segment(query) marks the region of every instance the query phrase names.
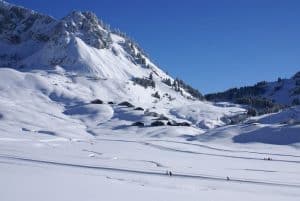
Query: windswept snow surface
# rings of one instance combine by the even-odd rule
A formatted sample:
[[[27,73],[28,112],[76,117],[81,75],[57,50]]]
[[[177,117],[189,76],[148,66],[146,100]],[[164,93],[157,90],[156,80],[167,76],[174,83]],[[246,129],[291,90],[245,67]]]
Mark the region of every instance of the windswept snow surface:
[[[1,135],[0,142],[0,184],[1,200],[11,201],[20,200],[43,200],[47,201],[60,200],[68,201],[85,200],[201,200],[235,200],[241,197],[245,200],[273,200],[295,200],[300,196],[299,189],[300,157],[297,150],[291,147],[273,147],[269,149],[253,146],[248,149],[226,146],[226,149],[222,146],[196,142],[190,143],[178,138],[151,138],[125,133],[118,135],[103,135],[90,139],[69,139],[48,135],[41,135],[34,133]],[[272,161],[263,160],[264,157],[272,157]],[[172,171],[172,177],[166,175],[166,171]],[[283,150],[286,155],[281,155]]]

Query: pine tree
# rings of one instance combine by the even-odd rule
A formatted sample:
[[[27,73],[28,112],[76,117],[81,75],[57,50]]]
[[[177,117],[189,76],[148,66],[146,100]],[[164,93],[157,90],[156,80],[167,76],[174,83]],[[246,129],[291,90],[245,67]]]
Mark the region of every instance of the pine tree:
[[[149,75],[149,79],[152,80],[153,80],[153,75],[152,71]]]

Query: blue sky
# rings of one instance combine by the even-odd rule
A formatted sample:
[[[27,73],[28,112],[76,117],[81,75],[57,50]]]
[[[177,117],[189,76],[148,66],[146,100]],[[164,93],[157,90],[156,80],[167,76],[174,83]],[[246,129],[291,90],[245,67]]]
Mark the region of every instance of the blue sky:
[[[9,2],[24,6],[53,16],[57,18],[61,18],[73,10],[93,11],[105,22],[134,38],[156,63],[173,76],[181,78],[204,93],[220,91],[229,88],[252,84],[264,80],[274,80],[280,77],[289,77],[300,70],[300,1],[294,0],[194,0],[177,1],[173,0],[68,0],[8,0]]]

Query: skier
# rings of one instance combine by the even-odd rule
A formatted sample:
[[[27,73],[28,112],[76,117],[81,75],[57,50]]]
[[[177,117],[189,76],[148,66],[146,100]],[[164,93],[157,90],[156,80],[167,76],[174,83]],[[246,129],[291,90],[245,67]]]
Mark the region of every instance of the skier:
[[[227,176],[226,178],[228,182],[230,180],[231,179]]]
[[[167,170],[166,173],[166,175],[171,176],[173,175],[172,172]]]

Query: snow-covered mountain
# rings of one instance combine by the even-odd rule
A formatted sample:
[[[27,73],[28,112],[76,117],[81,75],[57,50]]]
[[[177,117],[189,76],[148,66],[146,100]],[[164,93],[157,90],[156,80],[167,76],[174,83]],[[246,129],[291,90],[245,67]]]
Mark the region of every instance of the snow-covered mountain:
[[[299,129],[299,119],[300,91],[300,72],[295,74],[295,75],[288,79],[284,79],[278,78],[278,80],[273,82],[260,82],[253,86],[229,89],[228,91],[213,94],[209,94],[204,97],[211,101],[226,101],[244,105],[249,108],[248,113],[251,116],[256,116],[246,119],[242,124],[226,126],[209,131],[204,135],[200,135],[197,137],[192,137],[192,139],[197,140],[211,141],[225,143],[231,141],[244,144],[247,143],[259,143],[283,145],[287,145],[300,142]]]
[[[12,67],[26,71],[34,69],[42,69],[51,70],[58,65],[71,72],[81,75],[97,77],[104,79],[112,78],[121,79],[128,79],[134,76],[149,76],[149,72],[156,72],[156,75],[164,78],[168,76],[150,62],[133,42],[116,34],[112,34],[108,27],[92,13],[75,11],[60,20],[57,20],[48,16],[40,14],[28,9],[12,5],[2,1],[1,4],[1,61],[0,65],[5,66]]]
[[[236,105],[236,100],[269,109],[276,105],[269,99],[273,99],[282,104],[296,104],[299,97],[299,73],[292,78],[229,91],[223,94],[213,95],[207,99],[235,102],[210,102],[204,99],[201,93],[181,80],[172,78],[157,66],[151,60],[137,44],[121,32],[112,30],[92,13],[75,11],[61,19],[55,19],[28,9],[10,4],[0,0],[0,179],[0,200],[11,201],[27,200],[36,201],[70,200],[74,201],[91,200],[178,200],[231,200],[241,197],[246,201],[255,200],[295,200],[300,197],[300,179],[299,132],[300,110],[299,106],[285,108],[276,113],[250,117],[246,106]]]
[[[179,128],[174,133],[174,126],[190,126],[191,133],[200,133],[205,129],[212,128],[230,123],[230,117],[246,112],[245,110],[236,105],[225,104],[220,107],[204,100],[200,92],[178,79],[173,79],[151,61],[137,44],[118,31],[113,31],[92,13],[75,11],[60,20],[36,12],[28,9],[10,4],[4,1],[0,1],[0,78],[1,102],[0,113],[2,118],[1,123],[7,132],[17,128],[17,133],[36,132],[49,133],[60,136],[95,135],[105,131],[108,133],[112,130],[127,129],[131,132],[138,132],[142,129],[151,134],[154,128],[148,126],[152,125],[165,125],[165,130],[171,130],[173,135],[187,134]],[[98,100],[101,105],[91,104],[92,100]],[[127,102],[127,106],[117,105],[125,101]],[[133,124],[144,127],[131,126]],[[128,107],[128,103],[134,107]]]
[[[214,101],[224,101],[237,102],[242,99],[251,97],[256,98],[264,98],[276,103],[287,106],[296,105],[300,105],[300,71],[290,78],[286,79],[278,78],[278,80],[273,82],[269,82],[263,81],[258,83],[253,86],[249,86],[238,88],[233,88],[223,92],[211,94],[207,94],[205,97],[209,100]]]

